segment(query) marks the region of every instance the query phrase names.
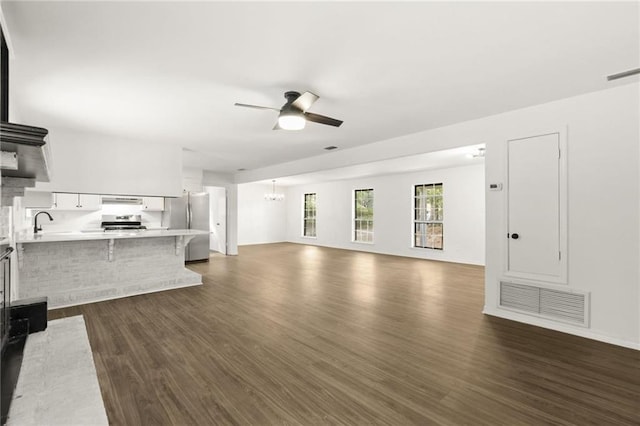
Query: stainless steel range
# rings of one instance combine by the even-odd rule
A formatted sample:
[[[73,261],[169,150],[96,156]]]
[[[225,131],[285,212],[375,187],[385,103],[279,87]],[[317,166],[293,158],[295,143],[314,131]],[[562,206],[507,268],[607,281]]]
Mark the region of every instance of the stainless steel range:
[[[102,218],[101,227],[106,231],[136,230],[144,230],[147,228],[142,225],[141,219],[141,215],[103,215]]]

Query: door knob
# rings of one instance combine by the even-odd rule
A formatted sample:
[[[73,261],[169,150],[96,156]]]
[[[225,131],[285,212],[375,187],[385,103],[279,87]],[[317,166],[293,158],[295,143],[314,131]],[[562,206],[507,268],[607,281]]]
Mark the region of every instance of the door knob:
[[[515,233],[512,233],[511,236],[512,239],[517,239],[519,238],[519,234]]]

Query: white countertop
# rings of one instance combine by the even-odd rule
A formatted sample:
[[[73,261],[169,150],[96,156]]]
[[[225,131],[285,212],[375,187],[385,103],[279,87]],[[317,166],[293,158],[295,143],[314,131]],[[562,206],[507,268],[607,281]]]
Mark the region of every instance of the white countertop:
[[[112,231],[86,232],[78,231],[42,233],[34,234],[30,232],[19,234],[16,239],[16,243],[60,242],[67,241],[100,240],[135,238],[170,237],[175,236],[188,236],[207,235],[207,231],[183,229],[174,229],[170,230],[153,230],[131,231]]]

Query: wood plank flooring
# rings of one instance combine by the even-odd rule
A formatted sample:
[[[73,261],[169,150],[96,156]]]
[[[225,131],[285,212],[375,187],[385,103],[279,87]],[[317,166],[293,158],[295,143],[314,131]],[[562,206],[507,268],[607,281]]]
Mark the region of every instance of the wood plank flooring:
[[[109,422],[116,425],[318,425],[407,424],[484,425],[640,425],[640,352],[483,315],[483,267],[283,243],[240,247],[239,257],[212,256],[210,263],[189,266],[203,275],[204,285],[51,311],[49,319],[84,314]]]

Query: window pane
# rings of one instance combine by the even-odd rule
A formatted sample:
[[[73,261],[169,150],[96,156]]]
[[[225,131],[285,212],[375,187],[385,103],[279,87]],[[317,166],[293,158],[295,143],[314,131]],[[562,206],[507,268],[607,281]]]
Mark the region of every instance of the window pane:
[[[440,224],[434,224],[434,234],[432,237],[432,243],[431,247],[435,249],[442,249],[443,247],[442,225]],[[440,227],[440,229],[437,228]]]
[[[369,242],[373,240],[374,198],[373,189],[362,189],[354,191],[354,241],[362,241]]]
[[[440,183],[434,184],[414,185],[414,247],[420,247],[438,249],[443,249],[443,222],[444,218],[443,185]]]
[[[304,216],[303,221],[303,236],[316,237],[316,230],[315,232],[316,225],[316,193],[310,193],[308,194],[304,194],[304,201],[303,212]]]

